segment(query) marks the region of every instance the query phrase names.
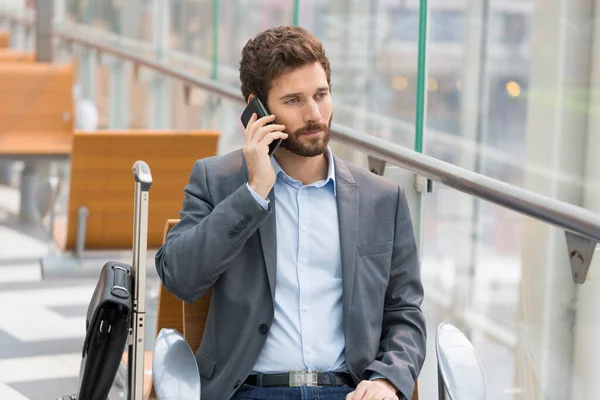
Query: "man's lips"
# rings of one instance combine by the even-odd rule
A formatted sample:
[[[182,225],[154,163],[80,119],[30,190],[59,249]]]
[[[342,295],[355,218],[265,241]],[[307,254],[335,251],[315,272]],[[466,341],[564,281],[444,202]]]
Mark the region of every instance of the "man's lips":
[[[304,132],[300,135],[303,136],[305,135],[310,136],[315,135],[320,133],[323,131],[319,130],[313,130],[315,131]]]

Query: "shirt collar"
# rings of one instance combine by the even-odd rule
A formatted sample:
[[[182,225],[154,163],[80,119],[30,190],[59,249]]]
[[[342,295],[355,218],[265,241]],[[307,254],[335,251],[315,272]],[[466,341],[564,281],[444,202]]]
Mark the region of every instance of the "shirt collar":
[[[317,186],[324,186],[331,181],[333,186],[333,192],[335,197],[337,194],[335,175],[335,167],[333,155],[331,149],[327,146],[325,154],[328,160],[328,171],[326,179],[322,181],[319,181],[323,183]],[[271,157],[271,162],[274,168],[275,174],[278,179],[282,174],[289,182],[294,180],[285,173],[275,158],[276,157]]]

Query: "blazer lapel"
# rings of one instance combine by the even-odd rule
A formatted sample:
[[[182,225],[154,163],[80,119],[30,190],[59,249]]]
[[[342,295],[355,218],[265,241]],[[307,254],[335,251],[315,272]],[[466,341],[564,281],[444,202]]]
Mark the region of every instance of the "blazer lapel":
[[[337,194],[336,198],[338,211],[341,253],[343,296],[343,321],[345,332],[347,332],[350,306],[351,307],[354,283],[358,234],[359,206],[359,189],[350,172],[344,162],[338,158],[334,156]]]
[[[275,213],[275,201],[274,190],[271,190],[268,197],[270,201],[270,206],[272,209],[270,216],[266,218],[260,226],[259,229],[260,238],[267,275],[270,286],[272,298],[274,299],[276,282],[277,258],[276,220]]]

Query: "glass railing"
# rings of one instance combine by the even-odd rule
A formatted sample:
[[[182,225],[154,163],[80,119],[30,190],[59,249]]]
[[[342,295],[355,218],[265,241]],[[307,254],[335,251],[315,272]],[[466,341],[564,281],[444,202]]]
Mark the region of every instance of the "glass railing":
[[[336,123],[414,149],[418,117],[426,121],[423,141],[425,154],[505,182],[594,211],[600,211],[600,164],[596,154],[600,148],[595,107],[598,65],[592,44],[600,31],[595,11],[582,5],[571,8],[559,0],[544,2],[499,0],[431,2],[428,11],[426,109],[418,116],[417,105],[420,7],[425,2],[363,1],[172,0],[109,2],[89,0],[65,2],[69,28],[93,27],[88,33],[102,41],[109,37],[144,54],[160,52],[166,64],[238,89],[239,85],[237,66],[244,41],[269,26],[297,23],[307,28],[323,41],[332,64]],[[419,381],[422,399],[437,399],[433,337],[437,323],[448,320],[466,332],[480,354],[487,375],[489,399],[600,399],[600,384],[594,377],[600,346],[594,334],[600,326],[600,318],[594,307],[600,300],[600,286],[596,280],[574,285],[563,230],[460,192],[438,183],[433,193],[415,196],[423,211],[416,215],[421,235],[422,276],[426,292],[424,305],[430,336],[427,360]],[[173,79],[171,126],[179,128],[205,127],[222,131],[220,154],[242,146],[241,103]],[[147,127],[150,109],[145,99],[152,88],[144,68],[132,71],[130,127]],[[96,74],[100,87],[94,100],[107,121],[110,67],[101,60]],[[337,141],[331,145],[340,156],[367,167],[367,155]],[[384,174],[394,180],[405,172],[388,164]]]

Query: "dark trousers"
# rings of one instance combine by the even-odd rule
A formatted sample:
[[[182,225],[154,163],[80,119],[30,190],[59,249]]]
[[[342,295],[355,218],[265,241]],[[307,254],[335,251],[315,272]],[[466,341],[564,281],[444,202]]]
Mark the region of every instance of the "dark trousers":
[[[347,394],[355,390],[355,389],[348,386],[329,387],[259,387],[246,384],[243,384],[237,392],[231,398],[231,400],[345,400]]]

